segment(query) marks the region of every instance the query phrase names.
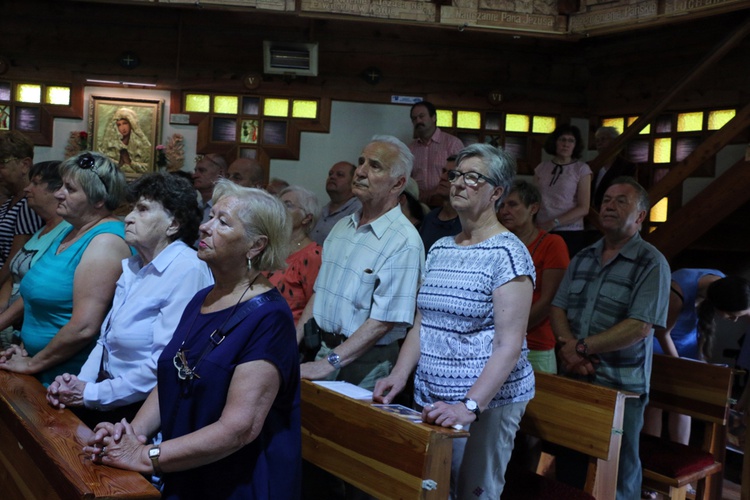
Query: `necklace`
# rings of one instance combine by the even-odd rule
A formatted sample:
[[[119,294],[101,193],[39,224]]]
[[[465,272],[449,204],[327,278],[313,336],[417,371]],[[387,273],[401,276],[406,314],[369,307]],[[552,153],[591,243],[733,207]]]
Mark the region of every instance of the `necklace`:
[[[229,314],[220,327],[212,332],[209,336],[210,341],[206,346],[192,368],[189,367],[186,354],[190,350],[184,350],[184,345],[189,337],[190,333],[199,314],[194,317],[183,341],[173,359],[173,364],[177,371],[179,380],[186,380],[190,381],[194,378],[200,378],[196,370],[201,361],[217,346],[223,341],[226,335],[223,330],[229,320],[233,317],[236,310],[247,292],[252,289],[260,274],[258,273],[242,294],[237,302],[232,308]]]

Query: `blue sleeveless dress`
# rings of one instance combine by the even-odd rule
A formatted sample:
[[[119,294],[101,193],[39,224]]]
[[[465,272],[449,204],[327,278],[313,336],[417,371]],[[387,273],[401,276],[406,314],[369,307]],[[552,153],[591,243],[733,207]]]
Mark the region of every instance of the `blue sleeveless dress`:
[[[20,293],[24,301],[24,321],[20,336],[29,355],[34,356],[47,346],[60,329],[70,321],[72,315],[74,279],[76,269],[88,245],[97,235],[108,233],[117,235],[124,239],[124,224],[118,220],[97,225],[84,234],[81,238],[59,254],[55,253],[62,241],[71,231],[72,227],[60,234],[50,248],[29,271],[21,282]],[[90,344],[66,361],[36,375],[39,380],[46,386],[52,382],[56,376],[67,372],[77,374],[97,341],[95,336]]]

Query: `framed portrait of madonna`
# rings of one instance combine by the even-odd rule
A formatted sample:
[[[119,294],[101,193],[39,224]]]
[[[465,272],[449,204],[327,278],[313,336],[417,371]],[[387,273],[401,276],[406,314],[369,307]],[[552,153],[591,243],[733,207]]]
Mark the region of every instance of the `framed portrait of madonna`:
[[[163,100],[150,100],[115,98],[103,96],[91,96],[89,106],[89,133],[91,149],[105,155],[118,165],[127,178],[136,178],[146,173],[155,171],[155,158],[156,148],[160,143],[163,106]]]

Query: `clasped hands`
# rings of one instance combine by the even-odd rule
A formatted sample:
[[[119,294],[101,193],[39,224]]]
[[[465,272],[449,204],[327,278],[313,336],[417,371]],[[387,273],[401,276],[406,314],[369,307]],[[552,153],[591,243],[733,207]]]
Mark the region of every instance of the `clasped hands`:
[[[50,405],[56,408],[61,409],[70,406],[84,406],[83,395],[86,383],[76,376],[71,374],[66,373],[56,377],[54,381],[48,387],[46,398]]]
[[[143,474],[153,473],[146,445],[148,438],[144,435],[137,435],[131,424],[124,419],[117,423],[101,422],[94,429],[94,433],[83,448],[84,454],[90,457],[93,462],[139,472]]]
[[[586,376],[595,374],[596,366],[600,362],[596,355],[584,356],[580,355],[576,350],[576,339],[559,339],[558,344],[559,348],[558,353],[558,357],[563,371],[573,374]]]
[[[31,359],[22,345],[13,345],[1,353],[0,354],[0,369],[4,369],[6,370],[24,374],[33,374],[29,361]]]

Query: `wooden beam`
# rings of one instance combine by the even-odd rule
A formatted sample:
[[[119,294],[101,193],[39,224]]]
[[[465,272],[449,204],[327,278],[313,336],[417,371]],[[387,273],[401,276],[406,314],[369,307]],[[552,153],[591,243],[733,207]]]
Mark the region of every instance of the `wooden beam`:
[[[662,224],[653,232],[645,236],[646,240],[658,248],[668,260],[672,258],[696,240],[723,219],[744,204],[750,199],[750,162],[741,159],[707,187],[681,209],[670,216],[666,223]]]
[[[620,136],[613,141],[609,148],[592,160],[588,162],[595,175],[602,166],[612,160],[632,137],[637,135],[645,126],[653,121],[669,104],[678,94],[721,59],[750,33],[750,16],[741,25],[710,50],[706,54],[683,78],[678,79],[674,86],[667,92],[661,100],[653,105],[648,111],[638,117],[635,122],[626,128]]]

